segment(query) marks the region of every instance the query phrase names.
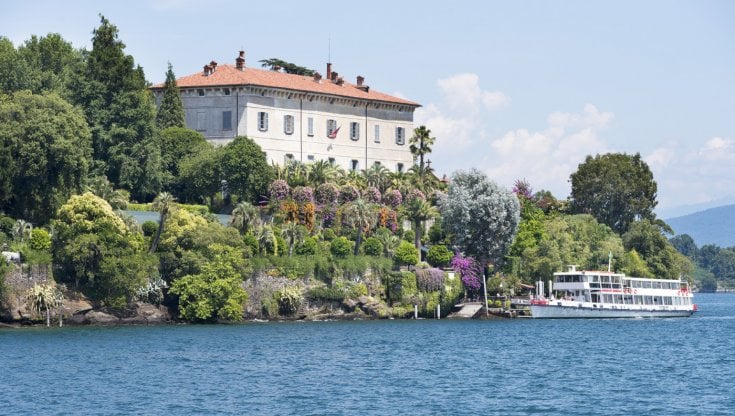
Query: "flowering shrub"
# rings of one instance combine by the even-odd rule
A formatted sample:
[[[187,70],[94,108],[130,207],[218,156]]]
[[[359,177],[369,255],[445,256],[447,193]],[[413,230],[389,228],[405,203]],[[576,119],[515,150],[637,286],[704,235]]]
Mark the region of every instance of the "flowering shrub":
[[[386,207],[381,207],[379,211],[379,226],[389,229],[394,233],[397,231],[398,227],[397,213],[393,210]]]
[[[321,218],[321,223],[323,228],[328,229],[332,228],[334,226],[336,218],[337,208],[334,204],[327,204],[329,205],[322,206],[320,210]]]
[[[315,205],[311,202],[307,202],[298,206],[299,223],[304,226],[310,231],[314,230],[315,220]]]
[[[380,191],[376,188],[371,186],[372,187],[369,187],[363,191],[362,196],[367,202],[372,203],[379,203],[381,200],[381,195]]]
[[[307,186],[300,187],[295,188],[292,193],[294,200],[299,204],[304,204],[308,202],[314,202],[314,193],[312,188]]]
[[[482,271],[478,262],[473,257],[465,257],[460,253],[458,251],[452,259],[451,266],[454,270],[460,274],[462,282],[468,290],[474,291],[478,291],[482,284]]]
[[[329,182],[321,184],[316,188],[315,197],[317,203],[322,204],[331,204],[337,201],[339,195],[339,191],[338,187],[334,184]]]
[[[355,186],[351,185],[345,185],[340,188],[339,195],[339,200],[342,204],[356,200],[359,196],[359,192]]]
[[[279,201],[286,199],[290,193],[290,188],[288,184],[285,180],[278,179],[272,182],[269,188],[269,194],[272,199]]]
[[[431,292],[443,289],[444,277],[444,273],[441,269],[433,268],[427,268],[425,269],[420,269],[416,270],[417,285],[419,290],[425,292]]]
[[[403,201],[402,194],[397,190],[388,190],[383,196],[383,203],[395,209],[401,205]]]
[[[299,209],[298,205],[292,200],[286,200],[281,205],[281,210],[284,215],[284,222],[294,222],[298,221],[298,217]]]
[[[412,201],[417,199],[422,200],[426,200],[425,194],[421,191],[417,189],[411,189],[408,193],[407,198],[406,196],[406,201]]]

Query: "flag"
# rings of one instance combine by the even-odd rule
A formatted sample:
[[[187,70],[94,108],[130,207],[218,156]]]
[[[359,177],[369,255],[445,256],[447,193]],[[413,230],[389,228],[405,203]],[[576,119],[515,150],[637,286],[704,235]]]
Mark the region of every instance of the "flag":
[[[338,126],[335,130],[328,134],[328,138],[332,139],[336,138],[337,134],[340,129],[341,125],[339,128]]]

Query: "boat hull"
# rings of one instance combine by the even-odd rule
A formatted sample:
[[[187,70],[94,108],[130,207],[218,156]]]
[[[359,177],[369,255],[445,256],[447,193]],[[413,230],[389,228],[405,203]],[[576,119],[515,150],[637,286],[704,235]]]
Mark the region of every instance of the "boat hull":
[[[549,318],[553,319],[572,318],[656,318],[679,317],[690,317],[695,311],[684,309],[633,309],[611,308],[587,307],[559,306],[559,305],[548,304],[546,305],[531,305],[530,307],[532,318]]]

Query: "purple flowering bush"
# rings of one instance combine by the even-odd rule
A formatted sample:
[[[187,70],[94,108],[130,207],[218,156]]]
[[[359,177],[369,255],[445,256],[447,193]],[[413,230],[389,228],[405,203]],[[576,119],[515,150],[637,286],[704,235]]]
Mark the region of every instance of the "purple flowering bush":
[[[292,193],[294,200],[299,204],[304,204],[308,202],[314,202],[314,193],[312,188],[307,186],[301,186],[295,188]]]
[[[383,196],[383,203],[389,206],[394,209],[398,208],[402,204],[403,200],[402,195],[399,190],[388,190]]]
[[[478,262],[473,257],[464,257],[461,253],[457,252],[451,261],[451,267],[460,274],[462,282],[469,291],[478,291],[482,285],[482,271]]]
[[[406,196],[406,201],[412,201],[417,199],[420,200],[426,200],[425,194],[421,191],[417,189],[411,189],[408,193],[407,198]]]
[[[336,202],[338,198],[339,194],[339,188],[334,184],[330,182],[321,184],[316,188],[315,197],[317,204],[331,204]]]
[[[272,182],[269,188],[269,194],[272,199],[279,201],[284,200],[288,198],[290,193],[290,188],[288,184],[285,180],[278,179]]]
[[[444,273],[441,269],[435,268],[427,268],[425,269],[420,269],[416,270],[417,285],[419,290],[425,292],[431,292],[443,289],[444,279]]]
[[[363,191],[362,196],[363,199],[370,203],[380,203],[382,197],[380,191],[375,187],[370,186],[372,187],[368,187]]]
[[[339,195],[339,202],[343,204],[354,201],[359,197],[359,192],[355,186],[351,185],[345,185],[340,188]]]

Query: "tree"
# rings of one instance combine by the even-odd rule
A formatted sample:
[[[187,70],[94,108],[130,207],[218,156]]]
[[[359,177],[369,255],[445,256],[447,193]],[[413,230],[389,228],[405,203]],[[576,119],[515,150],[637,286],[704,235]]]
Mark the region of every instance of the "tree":
[[[652,275],[658,278],[670,278],[691,277],[693,270],[691,262],[671,245],[665,235],[666,231],[659,222],[644,219],[631,224],[628,230],[622,237],[624,246],[627,251],[634,250],[643,257]]]
[[[473,169],[468,172],[459,171],[453,174],[446,199],[441,208],[443,224],[454,237],[457,244],[466,255],[474,257],[479,260],[483,268],[490,263],[500,267],[517,232],[520,216],[520,208],[518,200],[512,193],[499,187],[478,170]]]
[[[698,249],[696,244],[691,236],[687,234],[682,234],[673,237],[669,241],[680,253],[690,258],[693,262],[697,262],[697,253]]]
[[[401,241],[393,256],[394,260],[397,265],[416,265],[419,261],[419,252],[417,248],[412,244],[406,241]]]
[[[414,230],[414,246],[418,249],[420,249],[421,243],[421,237],[424,233],[424,222],[437,216],[438,214],[437,209],[429,204],[423,197],[417,197],[409,198],[405,206],[405,214],[412,223]]]
[[[159,129],[164,129],[173,127],[185,128],[185,117],[183,105],[177,85],[175,76],[173,72],[171,63],[169,61],[165,79],[163,98],[157,111],[156,124]]]
[[[275,71],[282,69],[287,73],[292,74],[308,76],[313,76],[316,71],[276,58],[271,58],[269,59],[264,59],[259,61],[263,68],[269,68]]]
[[[419,177],[423,180],[425,176],[426,170],[424,162],[424,156],[430,154],[432,150],[431,147],[435,141],[435,137],[431,137],[431,131],[423,125],[414,129],[414,135],[409,140],[410,150],[414,157],[419,159]]]
[[[222,172],[222,179],[227,181],[231,193],[238,196],[239,200],[257,203],[267,195],[268,186],[273,177],[273,171],[267,162],[265,154],[260,147],[252,140],[246,137],[239,136],[223,147],[220,161]]]
[[[229,224],[237,229],[240,234],[244,235],[254,227],[258,226],[260,222],[260,212],[258,208],[247,202],[239,202],[232,211],[232,215]]]
[[[161,234],[164,228],[165,222],[171,212],[175,207],[174,203],[175,199],[172,195],[166,192],[163,192],[156,197],[151,207],[154,210],[159,212],[159,221],[157,230],[148,253],[154,253],[156,250],[160,240]]]
[[[295,222],[289,222],[284,225],[281,231],[281,236],[285,239],[288,246],[288,257],[292,256],[294,246],[300,244],[304,241],[306,230],[303,226]]]
[[[160,188],[160,151],[153,141],[156,110],[147,86],[142,68],[135,65],[133,57],[124,53],[125,44],[118,39],[118,28],[100,15],[100,26],[93,31],[92,48],[87,57],[83,80],[74,86],[74,101],[83,107],[92,132],[93,155],[96,162],[95,171],[108,177],[112,183],[129,189],[137,198],[143,199],[157,194]]]
[[[711,272],[719,279],[728,280],[732,283],[735,282],[735,248],[721,249],[713,260]]]
[[[220,164],[221,148],[216,148],[211,145],[207,144],[201,151],[182,160],[179,165],[179,175],[177,188],[181,194],[179,196],[180,200],[184,201],[200,203],[208,201],[210,206],[214,204],[215,196],[221,189],[222,168]]]
[[[219,319],[234,321],[242,320],[243,314],[243,306],[248,297],[242,286],[244,267],[244,260],[236,249],[220,245],[215,245],[209,248],[214,253],[210,261],[203,265],[200,273],[185,276],[177,280],[172,284],[170,292],[178,296],[179,313],[182,318],[195,321],[209,321]]]
[[[377,220],[375,208],[374,204],[369,203],[361,198],[359,198],[347,204],[342,213],[345,222],[356,229],[357,233],[356,242],[354,250],[354,255],[358,255],[360,246],[362,242],[362,236],[364,232],[368,231],[374,227]]]
[[[201,133],[187,128],[179,127],[168,127],[156,133],[156,141],[161,153],[161,166],[163,173],[163,184],[168,185],[174,193],[181,194],[183,186],[183,181],[179,182],[180,166],[183,160],[195,156],[211,147],[206,141],[204,137]]]
[[[26,297],[29,308],[35,311],[40,315],[45,312],[46,326],[50,327],[50,314],[51,310],[61,306],[61,303],[63,298],[56,288],[47,284],[33,284],[35,285],[28,290]]]
[[[91,152],[90,132],[80,111],[54,93],[35,95],[25,90],[9,96],[0,95],[0,211],[4,211],[12,216],[25,218],[36,224],[47,223],[58,208],[72,194],[80,192],[90,166]]]
[[[18,240],[22,245],[26,237],[30,237],[32,233],[33,229],[32,224],[22,219],[20,219],[15,222],[12,233],[14,238]]]
[[[453,253],[446,247],[448,246],[441,244],[443,245],[435,245],[430,248],[427,254],[426,259],[429,264],[435,267],[444,267],[448,265],[453,257]]]
[[[570,177],[571,183],[571,209],[573,213],[588,213],[593,215],[598,221],[607,225],[620,234],[625,233],[634,221],[642,219],[655,220],[657,185],[647,164],[641,159],[640,154],[631,155],[615,153],[588,157]]]
[[[58,269],[56,276],[63,282],[74,282],[76,287],[93,300],[112,307],[122,307],[133,299],[138,289],[149,281],[157,277],[156,258],[148,255],[145,251],[143,235],[138,232],[131,231],[106,201],[90,193],[72,196],[67,203],[61,206],[54,224],[55,234],[52,247],[54,262]]]
[[[362,171],[363,177],[364,175],[366,185],[377,188],[381,193],[385,192],[390,184],[390,171],[384,166],[380,164],[374,164],[369,168]]]

